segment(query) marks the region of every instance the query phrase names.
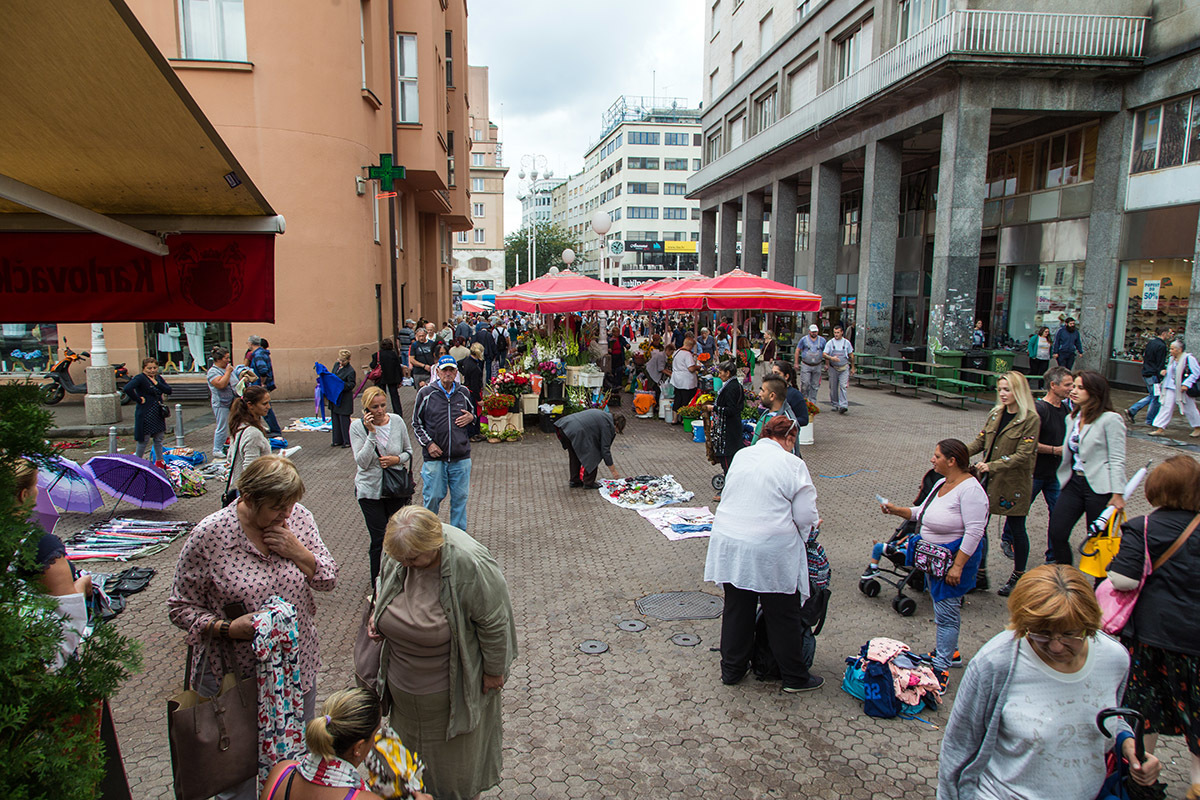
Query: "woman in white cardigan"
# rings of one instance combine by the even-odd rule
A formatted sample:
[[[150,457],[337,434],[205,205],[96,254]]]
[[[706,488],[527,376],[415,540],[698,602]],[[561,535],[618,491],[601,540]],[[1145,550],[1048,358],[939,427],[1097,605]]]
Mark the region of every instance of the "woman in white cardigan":
[[[815,488],[805,462],[791,453],[799,430],[794,419],[781,415],[768,422],[758,443],[737,452],[727,473],[722,502],[716,511],[706,562],[704,580],[721,584],[725,595],[721,639],[721,679],[726,685],[738,683],[746,673],[754,646],[756,611],[761,603],[771,648],[781,671],[785,693],[807,692],[822,685],[823,679],[810,673],[802,653],[802,607],[810,594],[805,541],[818,519]]]
[[[1193,429],[1190,435],[1193,438],[1200,438],[1200,410],[1197,409],[1196,400],[1187,394],[1187,390],[1200,381],[1200,364],[1192,354],[1185,352],[1183,342],[1178,340],[1171,343],[1164,379],[1160,385],[1160,410],[1152,422],[1155,428],[1149,435],[1163,436],[1177,406]]]
[[[1062,489],[1049,521],[1048,536],[1056,564],[1073,565],[1073,554],[1069,539],[1072,530],[1081,517],[1085,517],[1088,525],[1092,524],[1109,505],[1119,511],[1124,508],[1123,490],[1127,481],[1125,468],[1126,446],[1126,430],[1122,416],[1113,410],[1107,379],[1095,371],[1086,370],[1075,373],[1075,381],[1071,396],[1073,409],[1068,419],[1057,476]]]
[[[412,497],[382,498],[383,468],[406,467],[412,475],[412,460],[413,450],[406,424],[400,415],[387,413],[388,401],[383,389],[373,386],[366,389],[360,398],[364,416],[350,425],[350,440],[357,469],[355,479],[356,494],[370,537],[369,555],[372,587],[379,573],[383,541],[388,521],[394,513],[409,503]]]

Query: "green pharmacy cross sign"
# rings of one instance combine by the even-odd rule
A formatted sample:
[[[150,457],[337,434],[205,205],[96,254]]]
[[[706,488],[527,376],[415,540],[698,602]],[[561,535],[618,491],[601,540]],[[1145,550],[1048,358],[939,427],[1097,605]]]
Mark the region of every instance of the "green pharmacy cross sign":
[[[380,188],[385,192],[392,192],[394,180],[404,180],[406,176],[406,167],[393,165],[393,156],[389,153],[384,153],[379,156],[380,165],[364,167],[368,170],[369,178],[379,180]]]

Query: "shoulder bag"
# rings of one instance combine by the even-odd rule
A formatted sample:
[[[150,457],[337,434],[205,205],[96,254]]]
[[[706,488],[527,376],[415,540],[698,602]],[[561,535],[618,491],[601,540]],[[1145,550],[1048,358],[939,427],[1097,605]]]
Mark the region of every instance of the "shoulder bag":
[[[1196,380],[1192,386],[1182,387],[1186,395],[1193,398],[1200,398],[1200,380]],[[1191,354],[1185,353],[1183,357],[1185,360],[1185,367],[1184,372],[1181,378],[1180,384],[1190,376],[1191,371],[1190,366],[1186,360]]]
[[[920,537],[914,549],[913,564],[915,568],[939,579],[943,579],[952,566],[955,554],[946,547],[928,541]],[[930,492],[923,505],[915,526],[915,532],[919,535],[923,518],[928,507],[935,498],[938,488],[945,482],[941,480]]]
[[[374,611],[374,594],[366,599],[361,616],[361,624],[356,636],[353,651],[354,671],[356,683],[359,687],[369,689],[379,695],[378,674],[380,666],[383,641],[382,637],[374,638],[369,635],[369,628]]]
[[[226,507],[233,502],[239,497],[239,491],[235,488],[231,488],[232,475],[236,464],[236,460],[239,456],[238,449],[238,443],[244,430],[239,431],[235,439],[231,455],[227,457],[227,480],[225,489],[221,496],[222,508]]]
[[[415,484],[410,471],[407,467],[397,465],[397,466],[382,469],[381,499],[404,499],[411,498],[415,491]],[[375,444],[374,449],[377,457],[383,457]],[[365,423],[362,423],[364,431],[366,430]]]
[[[379,381],[382,376],[382,368],[380,354],[377,352],[374,357],[375,366],[372,367],[367,373],[365,377],[366,380],[373,382]]]
[[[1196,515],[1188,526],[1168,549],[1151,565],[1148,547],[1148,527],[1149,513],[1144,518],[1143,538],[1144,546],[1144,558],[1142,575],[1137,588],[1127,591],[1121,591],[1114,588],[1110,579],[1105,578],[1096,589],[1096,596],[1102,611],[1102,630],[1111,635],[1119,635],[1130,621],[1138,599],[1147,579],[1154,570],[1158,570],[1184,544],[1200,523],[1200,514]]]
[[[258,712],[256,678],[241,678],[231,654],[227,655],[233,670],[221,677],[217,694],[212,698],[203,697],[192,687],[191,662],[192,649],[189,648],[183,691],[168,699],[168,735],[176,800],[202,800],[235,787],[257,774]],[[213,643],[211,635],[206,640],[199,673],[209,666],[208,652]]]

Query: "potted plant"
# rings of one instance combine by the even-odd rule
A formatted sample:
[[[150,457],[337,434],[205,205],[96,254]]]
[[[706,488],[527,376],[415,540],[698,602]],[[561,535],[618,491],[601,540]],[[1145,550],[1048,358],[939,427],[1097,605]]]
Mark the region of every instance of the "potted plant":
[[[496,393],[487,395],[482,400],[485,412],[491,417],[502,417],[508,414],[515,400],[514,396],[510,394]]]

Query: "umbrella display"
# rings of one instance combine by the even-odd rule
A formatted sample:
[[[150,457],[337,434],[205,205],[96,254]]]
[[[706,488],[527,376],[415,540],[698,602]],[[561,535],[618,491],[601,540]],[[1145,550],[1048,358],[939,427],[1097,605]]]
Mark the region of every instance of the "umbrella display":
[[[45,532],[52,533],[59,518],[59,514],[46,491],[38,485],[35,505],[29,516],[29,521],[39,524]]]
[[[97,560],[116,560],[121,561],[148,556],[164,550],[174,541],[185,534],[193,527],[188,521],[156,521],[121,518],[90,526],[66,539],[64,543],[68,560],[74,561]]]
[[[730,310],[749,309],[761,311],[804,312],[820,311],[822,299],[819,295],[736,269],[728,273],[706,280],[680,283],[651,294],[661,302],[661,308],[669,310]]]
[[[53,505],[64,511],[90,513],[104,505],[103,497],[93,478],[84,467],[69,459],[55,456],[39,465],[38,485],[44,489]]]
[[[133,455],[121,454],[109,454],[94,456],[84,465],[99,487],[117,500],[113,515],[122,500],[141,508],[162,509],[176,502],[177,498],[169,479],[164,471]]]
[[[612,285],[572,271],[565,271],[555,274],[548,274],[510,289],[496,296],[495,305],[498,310],[513,310],[534,313],[564,313],[581,311],[638,310],[643,308],[644,294],[634,290]]]

